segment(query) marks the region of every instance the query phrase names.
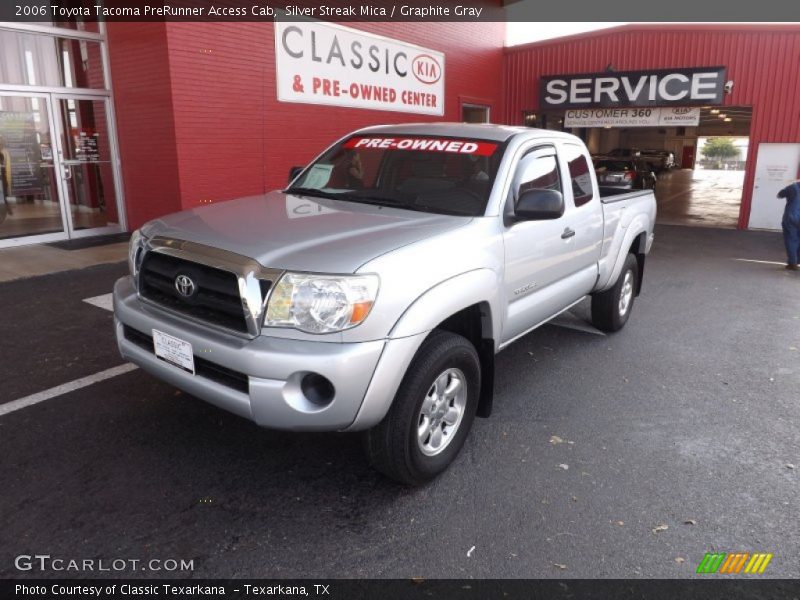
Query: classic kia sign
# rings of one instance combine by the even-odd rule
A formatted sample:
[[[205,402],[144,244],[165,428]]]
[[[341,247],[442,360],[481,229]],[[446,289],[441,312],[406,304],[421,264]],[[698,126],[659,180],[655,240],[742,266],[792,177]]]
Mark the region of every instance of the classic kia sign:
[[[726,67],[702,67],[646,71],[608,72],[588,74],[574,74],[542,77],[540,92],[540,107],[545,108],[631,107],[666,106],[674,105],[689,106],[721,104],[724,98]]]
[[[275,26],[277,92],[279,101],[415,113],[440,116],[444,114],[445,57],[443,53],[345,27],[319,22],[278,22]]]

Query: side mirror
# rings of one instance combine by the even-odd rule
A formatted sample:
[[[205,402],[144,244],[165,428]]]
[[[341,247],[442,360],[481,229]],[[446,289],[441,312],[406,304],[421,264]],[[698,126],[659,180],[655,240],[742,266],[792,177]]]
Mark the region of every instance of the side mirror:
[[[547,220],[558,219],[563,215],[565,207],[562,193],[554,190],[542,189],[531,189],[523,192],[518,199],[514,213],[518,220]]]
[[[302,166],[294,166],[290,168],[289,174],[288,183],[290,183],[303,171],[304,167]]]

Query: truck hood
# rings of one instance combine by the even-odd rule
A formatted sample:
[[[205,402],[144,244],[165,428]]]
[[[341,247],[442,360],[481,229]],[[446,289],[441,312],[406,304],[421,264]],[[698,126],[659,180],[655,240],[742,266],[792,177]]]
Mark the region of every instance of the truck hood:
[[[176,213],[147,223],[141,230],[146,237],[164,236],[216,247],[249,257],[270,268],[331,273],[352,273],[365,263],[385,253],[445,231],[466,225],[472,218],[436,214],[272,192],[268,194],[233,200]]]

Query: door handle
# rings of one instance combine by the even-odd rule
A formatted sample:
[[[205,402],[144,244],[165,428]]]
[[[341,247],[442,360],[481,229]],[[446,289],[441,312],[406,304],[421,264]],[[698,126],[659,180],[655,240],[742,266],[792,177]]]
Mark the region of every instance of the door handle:
[[[62,168],[63,180],[68,181],[73,178],[72,177],[72,171],[70,165],[63,165]]]
[[[561,235],[561,239],[566,239],[570,238],[574,236],[576,232],[568,227],[567,227]]]

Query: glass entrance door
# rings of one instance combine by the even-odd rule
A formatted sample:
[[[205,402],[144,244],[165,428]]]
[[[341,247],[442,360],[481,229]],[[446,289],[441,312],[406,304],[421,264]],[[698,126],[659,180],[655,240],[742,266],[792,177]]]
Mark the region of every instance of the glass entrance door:
[[[57,104],[60,158],[64,193],[68,219],[67,227],[71,238],[87,232],[94,234],[110,231],[120,231],[120,225],[111,150],[107,100],[102,98],[59,96],[55,99]]]
[[[0,199],[0,245],[6,240],[49,234],[52,239],[67,236],[64,221],[65,212],[60,199],[59,190],[60,186],[56,152],[53,146],[53,116],[51,100],[48,94],[28,94],[0,93]]]
[[[122,231],[115,176],[107,98],[49,93],[0,92],[0,223],[0,247],[22,243],[43,242]]]

